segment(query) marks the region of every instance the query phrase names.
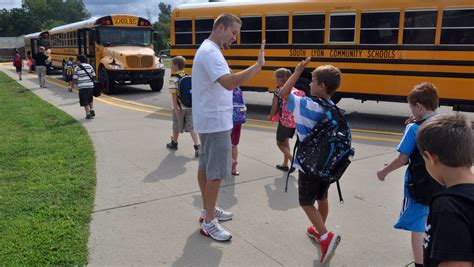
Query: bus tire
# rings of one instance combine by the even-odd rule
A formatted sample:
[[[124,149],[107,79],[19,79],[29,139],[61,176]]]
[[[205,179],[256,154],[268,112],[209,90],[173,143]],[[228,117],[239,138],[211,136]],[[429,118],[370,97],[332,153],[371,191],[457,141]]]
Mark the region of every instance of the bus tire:
[[[339,94],[335,93],[331,98],[331,100],[334,104],[338,104],[342,98]]]
[[[64,67],[62,69],[62,74],[63,80],[67,82],[66,71]]]
[[[162,79],[155,80],[151,80],[149,85],[150,85],[151,90],[156,92],[160,92],[162,90],[164,82],[164,81],[163,77]]]
[[[102,92],[108,95],[112,94],[114,90],[114,82],[111,80],[107,71],[103,66],[101,66],[99,71],[100,75],[100,85],[102,89]]]
[[[301,76],[295,84],[294,87],[305,92],[305,95],[310,96],[310,81],[307,79],[302,77]]]

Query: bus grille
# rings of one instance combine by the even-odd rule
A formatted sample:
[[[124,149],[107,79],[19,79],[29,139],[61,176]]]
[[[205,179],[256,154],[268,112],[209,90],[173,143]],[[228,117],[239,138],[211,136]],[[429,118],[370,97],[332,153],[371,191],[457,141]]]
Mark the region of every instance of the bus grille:
[[[153,67],[153,56],[142,56],[141,58],[137,56],[128,56],[127,55],[126,60],[128,67],[133,68],[146,68]]]

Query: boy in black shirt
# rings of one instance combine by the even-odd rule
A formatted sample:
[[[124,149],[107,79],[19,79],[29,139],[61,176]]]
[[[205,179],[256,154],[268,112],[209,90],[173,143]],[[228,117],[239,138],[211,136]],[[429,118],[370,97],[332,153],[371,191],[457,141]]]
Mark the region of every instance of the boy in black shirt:
[[[431,202],[424,238],[424,266],[441,266],[472,267],[474,263],[474,176],[471,170],[473,153],[473,133],[470,122],[463,114],[441,114],[422,124],[417,135],[417,146],[425,161],[427,170],[434,179],[448,188],[435,195]]]

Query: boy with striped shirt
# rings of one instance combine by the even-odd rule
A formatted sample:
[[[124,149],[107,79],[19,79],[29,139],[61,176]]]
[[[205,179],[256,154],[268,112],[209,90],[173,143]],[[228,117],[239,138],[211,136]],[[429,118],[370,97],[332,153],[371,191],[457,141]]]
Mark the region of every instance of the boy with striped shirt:
[[[95,117],[95,112],[93,108],[93,92],[94,84],[92,80],[89,76],[93,78],[93,77],[97,76],[96,75],[93,68],[90,64],[86,63],[87,59],[84,55],[78,55],[76,61],[76,67],[74,68],[74,72],[73,79],[77,87],[78,91],[80,106],[84,107],[86,114],[86,119],[91,119]]]
[[[328,216],[328,191],[330,184],[323,181],[320,177],[304,172],[298,163],[296,158],[292,165],[299,170],[298,181],[298,192],[300,205],[305,212],[312,225],[306,229],[308,236],[315,239],[321,246],[321,253],[320,260],[323,264],[329,261],[332,257],[337,246],[340,241],[340,236],[327,230],[325,223]],[[280,95],[283,99],[287,99],[287,109],[293,113],[297,132],[298,139],[301,141],[310,133],[316,123],[326,116],[324,108],[310,97],[301,97],[291,93],[293,87],[300,77],[303,71],[310,61],[310,57],[299,63],[294,72],[287,81],[280,91]],[[334,105],[330,98],[340,85],[341,75],[340,71],[336,67],[329,65],[325,65],[317,68],[312,72],[311,92],[311,96],[319,98],[327,102],[331,105]],[[315,202],[319,204],[315,208]]]

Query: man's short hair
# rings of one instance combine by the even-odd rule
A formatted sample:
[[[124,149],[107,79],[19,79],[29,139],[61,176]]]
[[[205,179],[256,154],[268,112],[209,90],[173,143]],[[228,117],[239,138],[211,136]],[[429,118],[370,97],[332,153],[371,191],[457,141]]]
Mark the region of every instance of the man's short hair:
[[[426,151],[437,156],[442,164],[451,167],[471,167],[472,165],[474,152],[473,133],[470,122],[465,115],[458,113],[447,113],[437,115],[422,124],[417,133],[416,143],[419,150],[422,154]]]
[[[69,57],[68,60],[73,61],[75,59],[73,57]]]
[[[313,76],[317,78],[319,84],[324,83],[326,87],[326,93],[332,96],[337,89],[339,88],[341,80],[341,73],[339,69],[338,68],[331,65],[324,65],[316,68],[312,73]]]
[[[242,22],[240,18],[235,15],[226,13],[218,16],[213,25],[213,30],[217,29],[220,24],[222,24],[224,25],[224,29],[226,29],[234,23],[236,23],[240,25],[242,25]]]
[[[185,66],[186,60],[183,56],[176,56],[171,59],[172,64],[175,64],[177,66],[179,70],[183,70]]]
[[[437,89],[434,84],[427,82],[417,84],[414,88],[409,94],[407,98],[408,102],[412,105],[414,105],[417,103],[421,104],[424,107],[429,110],[434,111],[438,108],[439,104],[439,99]]]
[[[82,63],[86,63],[87,59],[85,55],[78,55],[76,59],[80,61]]]
[[[291,76],[291,71],[289,69],[285,68],[280,68],[275,71],[275,77],[280,78],[287,78]]]

